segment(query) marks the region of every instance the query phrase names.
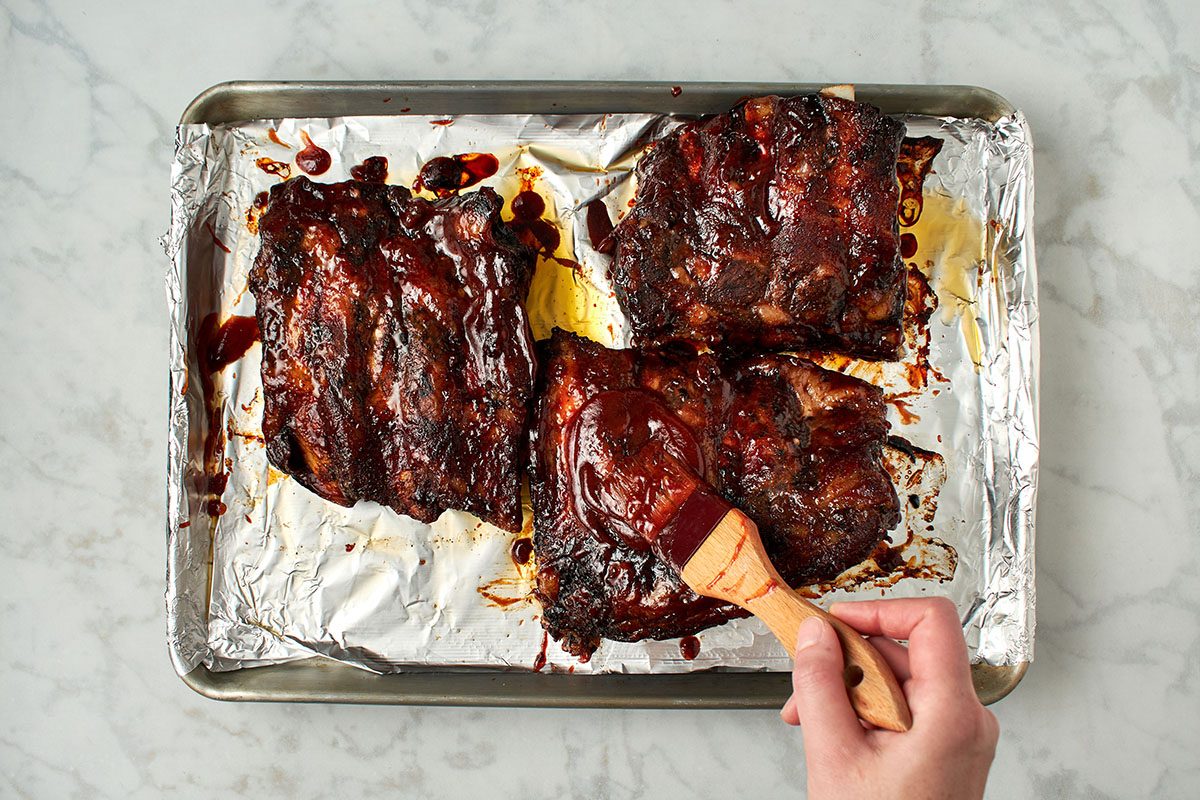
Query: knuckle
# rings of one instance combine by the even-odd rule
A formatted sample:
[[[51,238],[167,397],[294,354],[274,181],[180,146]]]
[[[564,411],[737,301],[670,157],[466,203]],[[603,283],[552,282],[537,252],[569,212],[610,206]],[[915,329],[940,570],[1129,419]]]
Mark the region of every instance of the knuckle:
[[[947,720],[943,729],[944,734],[950,737],[953,741],[960,742],[964,742],[969,741],[975,738],[975,723],[969,716],[961,714],[954,714]]]
[[[999,740],[1000,732],[1000,728],[998,720],[994,713],[983,707],[981,716],[982,722],[982,737],[989,746],[994,749]]]
[[[797,665],[793,673],[793,682],[796,689],[801,691],[810,690],[823,686],[828,681],[828,672],[820,664],[807,663],[802,665]]]
[[[954,704],[944,707],[938,715],[938,725],[942,735],[952,742],[962,745],[979,741],[986,738],[988,733],[988,724],[985,714],[991,714],[976,703],[974,707],[967,705]]]
[[[959,741],[981,751],[993,751],[999,739],[999,728],[998,723],[994,715],[981,705],[977,705],[971,712],[961,715],[956,726],[956,733]]]
[[[957,624],[958,616],[957,609],[953,602],[947,597],[937,597],[929,598],[929,611],[932,616],[942,619],[953,618]]]

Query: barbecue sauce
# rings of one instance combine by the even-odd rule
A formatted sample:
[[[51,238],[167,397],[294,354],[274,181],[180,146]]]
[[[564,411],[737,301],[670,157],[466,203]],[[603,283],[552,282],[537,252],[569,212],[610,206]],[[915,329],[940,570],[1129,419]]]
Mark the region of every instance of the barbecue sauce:
[[[299,133],[306,146],[296,156],[295,161],[297,166],[304,172],[310,175],[317,176],[323,174],[330,168],[332,160],[329,152],[312,142],[309,136],[304,130]]]
[[[211,237],[215,245],[223,251],[228,254],[232,252],[230,248],[221,240],[216,232],[214,227],[211,222],[206,222],[205,226]]]
[[[285,180],[291,177],[291,168],[289,164],[271,159],[266,157],[261,157],[256,160],[257,167],[266,173],[277,176]]]
[[[547,662],[548,638],[548,633],[543,632],[541,648],[534,660],[533,667],[534,672],[540,671],[544,668]]]
[[[608,212],[607,207],[602,200],[597,199],[588,203],[586,207],[587,226],[590,240],[594,249],[598,252],[605,254],[611,254],[615,248],[615,241],[612,237],[614,227]]]
[[[689,497],[702,485],[703,454],[691,430],[653,393],[639,388],[604,391],[584,403],[573,419],[566,434],[566,458],[576,514],[593,530],[614,532],[627,546],[640,551],[646,550]]]
[[[360,181],[374,183],[385,183],[388,173],[388,161],[386,157],[378,156],[366,158],[363,163],[352,167],[350,171],[352,179]]]
[[[686,636],[680,639],[679,647],[682,658],[688,661],[694,660],[699,653],[700,647],[700,640],[695,636]]]
[[[942,140],[935,137],[922,137],[918,138],[906,138],[902,141],[897,160],[897,175],[901,189],[899,209],[899,220],[902,227],[910,227],[915,224],[922,211],[923,205],[923,188],[924,182],[932,166],[932,162],[943,146]]]
[[[528,564],[532,556],[533,548],[531,539],[526,537],[523,537],[515,539],[510,550],[511,558],[515,565],[522,566]]]
[[[468,153],[449,156],[443,156],[432,159],[421,168],[413,187],[414,191],[428,190],[438,197],[446,197],[496,174],[499,168],[499,161],[494,155],[487,153]]]
[[[546,208],[545,202],[541,195],[531,189],[526,189],[518,194],[511,203],[510,209],[513,215],[510,227],[522,242],[546,258],[552,258],[561,241],[561,236],[557,227],[542,217]]]
[[[218,316],[214,313],[207,316],[202,322],[198,339],[199,353],[202,367],[206,373],[211,374],[240,359],[260,337],[256,319],[251,316],[232,316],[219,325],[215,324]]]
[[[264,212],[269,202],[269,196],[268,192],[264,191],[256,195],[252,204],[246,213],[245,217],[248,231],[257,235],[258,231],[258,223],[261,216]]]
[[[220,407],[216,402],[213,375],[241,358],[260,336],[255,317],[232,316],[219,325],[217,313],[211,313],[202,320],[197,334],[196,343],[205,406],[209,414],[209,427],[205,440],[205,467],[209,475],[205,489],[210,496],[204,507],[209,516],[218,517],[227,510],[220,498],[226,487],[229,475],[221,467],[219,455],[223,445],[224,433],[221,423]]]

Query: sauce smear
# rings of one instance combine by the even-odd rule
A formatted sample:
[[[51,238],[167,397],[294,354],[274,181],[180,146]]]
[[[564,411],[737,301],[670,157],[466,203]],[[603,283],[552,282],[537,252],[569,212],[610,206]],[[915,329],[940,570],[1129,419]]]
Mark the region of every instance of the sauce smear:
[[[285,180],[289,178],[291,174],[291,169],[289,164],[281,162],[265,157],[260,157],[255,162],[259,169],[269,174],[275,175]]]
[[[251,206],[247,211],[245,217],[248,230],[252,233],[258,233],[258,221],[268,204],[269,200],[269,196],[268,192],[264,191],[257,194]]]
[[[230,248],[221,241],[214,228],[211,222],[206,222],[205,225],[214,243],[223,251],[228,254],[232,252]]]
[[[943,140],[933,137],[921,137],[919,138],[906,138],[902,141],[897,161],[897,175],[901,188],[899,208],[899,219],[901,227],[911,227],[920,216],[923,205],[923,185],[926,177],[931,169],[933,161],[943,146]]]
[[[656,394],[642,389],[623,389],[602,392],[584,403],[570,424],[566,439],[566,459],[576,513],[594,530],[616,532],[627,546],[644,552],[702,483],[703,454],[693,434]]]
[[[547,632],[543,632],[543,637],[540,651],[535,658],[533,665],[533,671],[541,671],[545,666],[547,662],[548,636]]]
[[[228,507],[219,499],[227,485],[229,474],[220,468],[219,455],[224,446],[224,432],[221,422],[221,409],[216,401],[213,375],[241,358],[260,336],[256,319],[248,316],[232,316],[218,325],[219,316],[215,312],[207,315],[201,322],[196,338],[197,358],[199,362],[205,406],[209,414],[209,426],[204,445],[204,467],[209,473],[205,488],[210,497],[204,506],[208,516],[215,518],[225,513]]]

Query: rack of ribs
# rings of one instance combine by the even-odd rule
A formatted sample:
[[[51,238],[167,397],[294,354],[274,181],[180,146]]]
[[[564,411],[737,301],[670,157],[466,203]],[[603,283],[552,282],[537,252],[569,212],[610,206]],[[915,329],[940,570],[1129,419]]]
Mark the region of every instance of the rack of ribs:
[[[882,463],[882,448],[889,429],[881,390],[855,378],[826,370],[796,356],[773,354],[731,358],[700,351],[693,345],[678,343],[656,350],[614,350],[557,329],[540,354],[541,373],[530,447],[530,481],[538,571],[535,592],[543,607],[543,625],[570,652],[586,659],[604,638],[627,641],[688,635],[746,613],[734,606],[696,595],[651,551],[643,538],[589,516],[571,460],[572,419],[588,399],[608,390],[644,390],[674,414],[698,444],[697,466],[718,493],[756,520],[772,563],[793,587],[830,578],[863,560],[900,520],[896,492]]]
[[[274,186],[259,224],[261,247],[250,276],[263,343],[264,434],[269,462],[321,496],[342,506],[369,499],[428,523],[448,509],[462,509],[509,531],[521,528],[520,471],[534,372],[532,339],[524,306],[536,257],[500,220],[502,201],[491,188],[434,202],[412,197],[404,187],[357,181],[321,185],[300,177]]]
[[[684,339],[729,349],[804,350],[829,349],[868,359],[895,359],[902,340],[901,320],[905,296],[905,272],[899,252],[897,157],[905,126],[869,105],[834,97],[813,95],[784,98],[771,96],[745,100],[731,111],[683,124],[651,147],[636,165],[637,186],[634,207],[615,229],[614,285],[638,345],[656,345]]]

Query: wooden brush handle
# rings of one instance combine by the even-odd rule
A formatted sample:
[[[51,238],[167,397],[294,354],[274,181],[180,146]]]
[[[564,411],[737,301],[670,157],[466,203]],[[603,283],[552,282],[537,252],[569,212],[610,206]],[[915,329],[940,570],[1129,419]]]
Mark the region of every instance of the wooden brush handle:
[[[772,565],[764,550],[756,525],[741,511],[734,509],[726,514],[687,562],[681,573],[684,580],[698,594],[731,602],[749,611],[765,623],[794,658],[798,628],[808,617],[819,616],[827,620],[838,633],[845,659],[845,674],[850,701],[860,718],[878,727],[904,732],[911,727],[911,715],[903,694],[891,669],[878,651],[849,626],[808,601],[788,587]]]

